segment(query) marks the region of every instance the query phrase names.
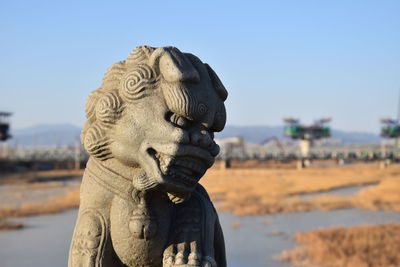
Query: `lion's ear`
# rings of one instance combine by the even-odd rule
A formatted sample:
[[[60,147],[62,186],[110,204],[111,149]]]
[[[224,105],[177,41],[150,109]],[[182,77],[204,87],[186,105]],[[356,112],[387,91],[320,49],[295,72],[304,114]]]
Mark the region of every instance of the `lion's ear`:
[[[173,47],[169,47],[167,48],[159,48],[154,51],[150,59],[151,64],[154,66],[158,66],[160,72],[164,79],[169,82],[196,82],[196,83],[200,81],[200,76],[198,72],[188,59],[186,58],[184,54],[180,52],[177,48]]]
[[[209,65],[205,63],[204,65],[206,66],[208,72],[214,88],[221,99],[224,101],[227,99],[228,93],[226,89],[217,75],[214,71]]]

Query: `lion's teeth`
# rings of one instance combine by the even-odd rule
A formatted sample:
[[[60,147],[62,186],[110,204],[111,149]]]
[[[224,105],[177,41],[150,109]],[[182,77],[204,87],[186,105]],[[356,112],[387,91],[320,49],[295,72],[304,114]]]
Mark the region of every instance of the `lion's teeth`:
[[[168,168],[167,167],[165,164],[161,164],[160,167],[162,172],[165,173],[166,173]]]

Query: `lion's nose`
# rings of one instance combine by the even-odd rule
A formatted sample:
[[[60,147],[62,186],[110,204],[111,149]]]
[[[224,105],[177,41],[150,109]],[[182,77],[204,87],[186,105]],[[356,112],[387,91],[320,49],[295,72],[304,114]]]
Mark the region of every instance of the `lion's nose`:
[[[211,136],[209,132],[206,129],[202,128],[198,128],[191,131],[190,132],[190,140],[193,145],[198,146],[204,148],[209,148],[211,145],[213,141]]]

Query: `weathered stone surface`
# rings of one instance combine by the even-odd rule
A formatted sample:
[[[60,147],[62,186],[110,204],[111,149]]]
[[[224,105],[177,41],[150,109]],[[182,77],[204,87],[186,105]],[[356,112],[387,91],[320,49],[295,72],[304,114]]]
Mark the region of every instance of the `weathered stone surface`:
[[[174,47],[157,48],[142,46],[133,50],[126,60],[114,64],[106,71],[101,87],[91,93],[88,98],[86,108],[87,121],[81,135],[82,142],[91,156],[86,168],[81,187],[81,203],[69,255],[69,267],[176,266],[226,266],[224,240],[217,214],[206,192],[197,182],[212,165],[220,147],[215,144],[213,132],[222,131],[227,120],[223,101],[227,98],[227,91],[213,70],[192,54],[183,53]]]

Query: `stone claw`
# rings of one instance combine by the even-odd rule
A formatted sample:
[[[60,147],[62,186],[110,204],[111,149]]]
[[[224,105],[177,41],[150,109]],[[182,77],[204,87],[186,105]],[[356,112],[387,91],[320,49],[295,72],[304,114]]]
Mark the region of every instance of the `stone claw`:
[[[163,262],[163,267],[218,267],[215,261],[212,257],[208,256],[202,257],[201,253],[197,250],[197,246],[192,242],[190,245],[186,243],[182,243],[177,245],[172,245],[166,249],[164,253]]]

